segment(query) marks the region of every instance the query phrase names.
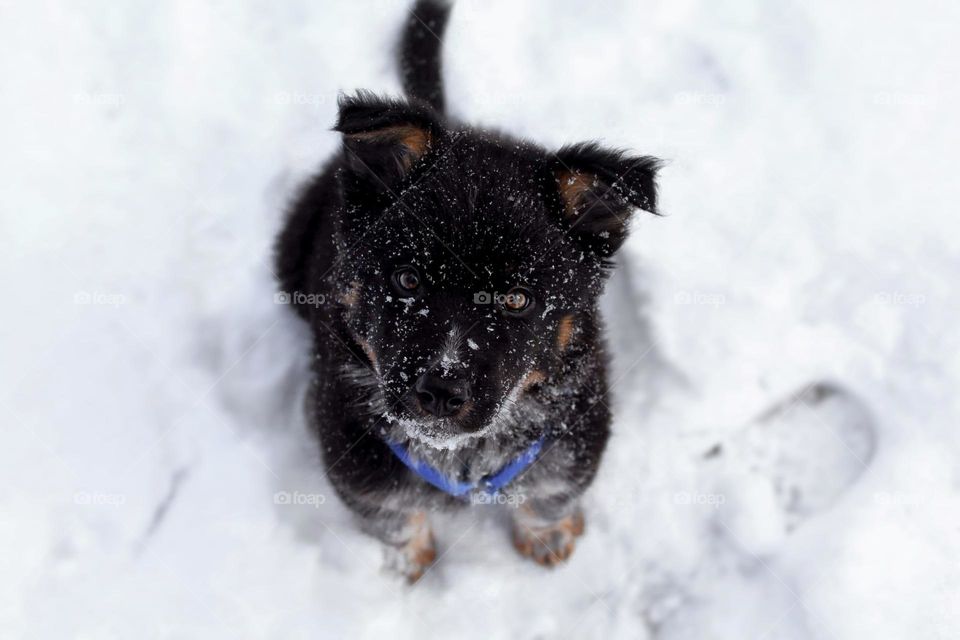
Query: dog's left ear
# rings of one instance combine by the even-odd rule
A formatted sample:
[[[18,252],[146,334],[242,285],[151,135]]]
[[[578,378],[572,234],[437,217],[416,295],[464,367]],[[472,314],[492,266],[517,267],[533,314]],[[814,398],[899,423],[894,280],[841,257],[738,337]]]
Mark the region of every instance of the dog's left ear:
[[[662,161],[650,156],[629,156],[621,151],[604,149],[595,143],[582,143],[564,147],[556,154],[556,165],[554,171],[561,200],[563,221],[570,234],[603,258],[610,258],[626,240],[629,220],[635,207],[658,215],[657,206],[656,175]]]

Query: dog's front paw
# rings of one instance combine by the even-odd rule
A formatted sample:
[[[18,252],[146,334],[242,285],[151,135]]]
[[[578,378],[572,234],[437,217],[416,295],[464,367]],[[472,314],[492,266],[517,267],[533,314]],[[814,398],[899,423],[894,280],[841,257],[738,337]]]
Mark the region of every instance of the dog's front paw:
[[[387,548],[387,567],[402,576],[411,584],[416,583],[434,562],[436,558],[436,551],[434,537],[425,513],[419,512],[410,517],[408,524],[410,531],[410,536],[406,542],[398,546],[391,546]]]
[[[515,548],[523,555],[529,557],[542,566],[551,567],[566,560],[573,554],[576,539],[584,532],[584,517],[580,510],[556,522],[547,524],[539,523],[528,517],[519,516],[514,520],[513,541]]]

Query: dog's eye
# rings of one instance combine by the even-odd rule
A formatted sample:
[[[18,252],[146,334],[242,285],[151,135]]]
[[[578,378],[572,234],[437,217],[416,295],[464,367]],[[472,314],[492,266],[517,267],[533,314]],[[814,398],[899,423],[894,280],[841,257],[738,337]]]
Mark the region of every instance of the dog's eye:
[[[394,282],[400,291],[410,293],[416,291],[420,285],[420,276],[416,269],[410,266],[406,266],[398,269],[394,274]]]
[[[508,292],[504,297],[503,302],[504,309],[513,314],[519,314],[531,308],[533,303],[533,296],[528,290],[521,287],[515,287]]]

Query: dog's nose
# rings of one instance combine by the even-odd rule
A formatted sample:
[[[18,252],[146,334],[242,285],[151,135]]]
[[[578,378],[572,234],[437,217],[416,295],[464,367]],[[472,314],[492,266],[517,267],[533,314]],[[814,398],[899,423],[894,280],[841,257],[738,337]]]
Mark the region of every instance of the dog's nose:
[[[414,388],[419,405],[427,412],[438,417],[447,417],[458,413],[470,398],[470,387],[467,381],[462,379],[456,379],[446,380],[427,372],[419,377]]]

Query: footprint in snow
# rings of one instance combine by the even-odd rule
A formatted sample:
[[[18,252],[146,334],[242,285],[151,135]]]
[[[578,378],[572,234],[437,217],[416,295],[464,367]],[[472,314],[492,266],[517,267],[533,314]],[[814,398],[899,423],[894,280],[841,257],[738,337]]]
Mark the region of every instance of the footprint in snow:
[[[724,517],[731,517],[727,533],[747,541],[749,547],[764,546],[761,541],[770,534],[777,535],[791,531],[812,516],[830,507],[861,475],[871,463],[876,443],[874,420],[866,406],[851,392],[830,383],[816,383],[774,405],[725,442],[714,446],[703,455],[719,470],[720,485],[729,489],[732,504]]]

